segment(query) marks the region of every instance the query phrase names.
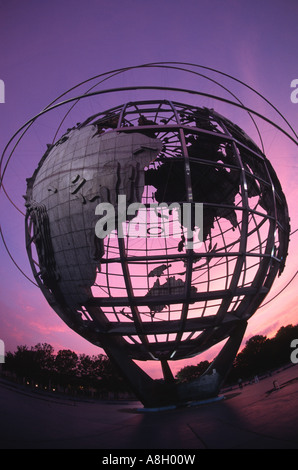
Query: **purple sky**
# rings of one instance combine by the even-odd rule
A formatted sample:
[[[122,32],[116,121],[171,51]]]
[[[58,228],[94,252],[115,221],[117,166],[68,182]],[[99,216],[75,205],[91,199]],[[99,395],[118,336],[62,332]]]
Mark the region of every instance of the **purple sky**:
[[[5,103],[0,105],[0,144],[1,152],[13,133],[30,118],[39,112],[62,92],[81,81],[98,74],[114,69],[151,62],[174,61],[197,63],[217,69],[243,80],[268,98],[286,117],[297,132],[298,105],[290,102],[291,81],[298,78],[297,50],[298,30],[297,25],[298,5],[296,0],[253,0],[249,1],[235,0],[115,0],[111,2],[100,0],[53,0],[46,2],[38,0],[0,0],[0,77],[5,83]],[[80,353],[97,354],[102,351],[90,345],[67,327],[50,308],[40,292],[17,271],[1,243],[0,250],[0,338],[4,341],[7,350],[14,350],[18,344],[34,345],[39,342],[49,342],[55,349],[70,348]],[[14,202],[20,207],[24,205],[25,179],[31,175],[45,150],[48,136],[53,135],[55,124],[64,114],[58,110],[51,118],[39,121],[14,155],[6,175],[5,185]],[[297,148],[277,133],[261,123],[268,156],[278,173],[289,204],[292,230],[298,229]],[[273,335],[281,325],[298,323],[297,289],[298,283],[297,277],[278,298],[257,312],[250,322],[245,339],[255,334]],[[8,245],[19,265],[32,278],[24,247],[23,219],[1,193],[0,202],[2,227]],[[285,273],[277,281],[267,299],[271,298],[291,279],[297,269],[295,244],[298,238],[297,232],[293,236]],[[246,100],[246,104],[281,124],[272,110],[245,90],[240,97]],[[174,78],[170,72],[160,71],[159,78],[164,86],[168,84],[195,88],[194,79],[182,81],[182,74]],[[127,86],[138,81],[137,72],[129,76],[123,75],[112,83],[118,86]],[[88,105],[92,114],[96,106],[108,106],[111,98],[104,98]],[[140,82],[151,79],[150,73],[140,75]],[[208,91],[213,94],[219,90],[210,85]],[[196,363],[206,357],[198,357],[191,362]],[[236,93],[240,90],[234,83]]]

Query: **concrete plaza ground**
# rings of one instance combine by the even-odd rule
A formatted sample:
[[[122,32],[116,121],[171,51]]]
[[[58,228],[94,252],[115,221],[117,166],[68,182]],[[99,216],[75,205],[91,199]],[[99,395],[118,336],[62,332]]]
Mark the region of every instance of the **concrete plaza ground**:
[[[270,377],[265,378],[258,383],[235,389],[225,393],[223,399],[216,402],[158,412],[138,411],[143,407],[137,402],[86,402],[45,396],[23,391],[0,381],[0,449],[7,449],[160,449],[298,449],[298,364]],[[280,388],[275,390],[272,382],[277,380]]]

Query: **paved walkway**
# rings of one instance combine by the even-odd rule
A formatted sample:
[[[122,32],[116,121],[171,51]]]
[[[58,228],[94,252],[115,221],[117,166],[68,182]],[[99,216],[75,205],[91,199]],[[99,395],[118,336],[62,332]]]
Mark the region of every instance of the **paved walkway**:
[[[288,369],[254,384],[227,392],[221,401],[168,411],[152,412],[140,412],[141,405],[137,402],[112,403],[94,402],[76,402],[64,399],[52,399],[28,393],[23,393],[0,383],[0,449],[18,449],[22,448],[35,449],[196,449],[298,449],[298,365]],[[278,381],[280,388],[274,391],[273,384],[274,379]]]

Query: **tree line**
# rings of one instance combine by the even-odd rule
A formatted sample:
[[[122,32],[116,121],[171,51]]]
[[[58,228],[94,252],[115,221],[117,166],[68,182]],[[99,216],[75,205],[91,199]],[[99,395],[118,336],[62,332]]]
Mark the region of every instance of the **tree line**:
[[[39,388],[61,391],[77,395],[93,395],[103,398],[112,393],[117,396],[122,393],[132,394],[131,390],[108,357],[103,354],[92,356],[82,354],[78,355],[69,349],[59,350],[56,355],[52,346],[46,343],[39,343],[31,348],[19,345],[14,353],[7,352],[3,366],[4,374],[9,374],[26,383],[37,384]],[[290,325],[280,328],[272,339],[262,335],[255,335],[247,341],[244,348],[237,355],[225,384],[237,383],[238,379],[247,380],[253,379],[255,375],[261,375],[290,363],[292,340],[298,338],[298,325]],[[177,382],[188,382],[201,376],[211,364],[207,361],[203,361],[196,365],[184,366],[176,375]]]
[[[268,338],[262,335],[256,335],[250,338],[246,343],[244,348],[237,354],[230,372],[226,380],[226,385],[231,385],[235,383],[240,379],[245,380],[252,380],[256,375],[261,376],[273,370],[289,364],[292,352],[291,343],[293,339],[298,339],[298,325],[288,325],[279,329],[274,337]],[[181,382],[188,382],[200,376],[211,364],[207,361],[203,361],[198,364],[184,367],[177,373],[176,378]]]
[[[126,384],[118,372],[113,364],[106,355],[100,354],[96,356],[91,356],[84,354],[77,355],[75,352],[68,349],[59,350],[57,354],[54,353],[54,349],[49,343],[39,343],[34,346],[29,348],[26,346],[18,346],[14,353],[7,352],[3,366],[4,374],[14,378],[18,381],[43,389],[78,395],[94,395],[103,398],[107,397],[111,392],[115,395],[130,391]]]

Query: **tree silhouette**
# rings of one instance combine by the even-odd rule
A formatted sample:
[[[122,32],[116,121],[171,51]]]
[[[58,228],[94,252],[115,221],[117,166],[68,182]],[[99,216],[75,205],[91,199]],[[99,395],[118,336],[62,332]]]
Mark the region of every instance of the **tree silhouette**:
[[[78,357],[76,353],[70,350],[59,350],[57,355],[55,359],[55,369],[58,373],[59,375],[63,375],[70,376],[75,374],[77,365]]]
[[[265,371],[267,366],[266,361],[267,353],[266,355],[268,341],[266,337],[267,336],[257,335],[249,339],[246,344],[245,348],[236,356],[234,363],[235,368],[242,372],[242,376],[248,377]]]
[[[176,375],[177,380],[180,382],[189,382],[196,379],[205,372],[210,364],[208,361],[203,361],[201,362],[195,366],[195,365],[186,366],[181,369]]]
[[[239,352],[234,362],[233,368],[228,376],[227,381],[229,383],[235,382],[239,378],[246,379],[252,379],[255,375],[268,373],[267,372],[283,366],[290,362],[291,352],[291,344],[292,340],[298,338],[298,325],[288,325],[279,329],[274,337],[269,339],[265,336],[258,335],[254,336],[247,341],[243,350]]]
[[[58,388],[68,392],[85,393],[91,388],[93,393],[97,392],[102,395],[106,395],[109,391],[115,393],[131,391],[125,382],[107,356],[101,354],[97,356],[89,356],[84,354],[78,355],[74,352],[68,349],[58,351],[57,355],[54,355],[54,350],[52,346],[46,343],[41,344],[39,343],[30,349],[26,346],[18,346],[15,353],[7,352],[4,366],[4,370],[13,372],[22,380],[26,382],[33,382],[37,383],[45,388]]]
[[[30,349],[26,346],[18,346],[15,354],[8,353],[6,357],[6,369],[14,371],[17,375],[23,377],[26,381],[35,380],[41,383],[47,383],[53,369],[54,359],[54,350],[52,346],[46,343],[39,343]]]

